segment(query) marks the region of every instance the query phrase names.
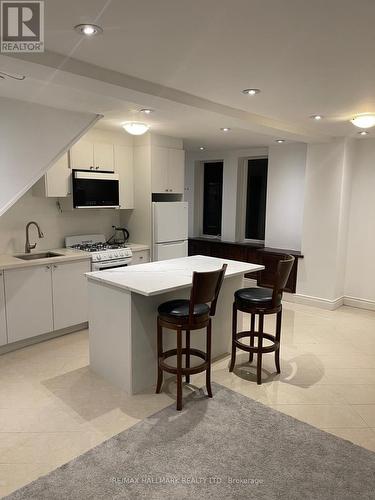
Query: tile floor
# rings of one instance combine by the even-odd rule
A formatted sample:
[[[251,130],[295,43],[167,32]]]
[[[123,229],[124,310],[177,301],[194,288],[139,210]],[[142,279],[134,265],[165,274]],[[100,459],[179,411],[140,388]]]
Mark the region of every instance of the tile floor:
[[[89,371],[88,363],[88,331],[82,331],[0,356],[0,496],[5,495],[73,458],[173,402],[174,381],[166,382],[163,394],[156,395],[151,391],[129,398]],[[375,312],[344,307],[332,312],[284,302],[284,312],[282,342],[282,375],[274,374],[273,354],[264,356],[263,384],[259,387],[255,382],[255,368],[248,365],[246,353],[239,353],[234,374],[228,372],[228,358],[215,362],[213,370],[213,380],[276,409],[369,449],[375,452]],[[203,375],[196,375],[192,382],[199,387],[204,381]],[[273,318],[266,321],[269,332],[273,326]]]

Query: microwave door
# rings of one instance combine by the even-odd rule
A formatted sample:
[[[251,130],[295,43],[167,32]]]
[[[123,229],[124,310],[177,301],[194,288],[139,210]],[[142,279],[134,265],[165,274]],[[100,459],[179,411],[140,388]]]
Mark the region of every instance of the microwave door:
[[[78,171],[74,171],[73,184],[73,204],[74,208],[119,208],[119,178],[117,174],[96,172],[95,173]]]

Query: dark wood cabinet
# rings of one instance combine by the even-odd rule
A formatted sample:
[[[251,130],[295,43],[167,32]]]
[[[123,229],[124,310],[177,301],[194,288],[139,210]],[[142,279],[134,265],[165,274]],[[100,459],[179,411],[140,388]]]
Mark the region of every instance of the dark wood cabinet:
[[[219,258],[223,258],[265,265],[265,270],[254,273],[248,273],[246,277],[257,280],[258,286],[267,287],[272,287],[273,280],[277,267],[278,261],[284,256],[290,254],[296,257],[285,291],[295,294],[296,290],[298,263],[298,259],[303,257],[300,252],[286,249],[276,249],[264,247],[260,244],[224,242],[220,240],[203,238],[190,238],[188,246],[189,255],[206,255]]]

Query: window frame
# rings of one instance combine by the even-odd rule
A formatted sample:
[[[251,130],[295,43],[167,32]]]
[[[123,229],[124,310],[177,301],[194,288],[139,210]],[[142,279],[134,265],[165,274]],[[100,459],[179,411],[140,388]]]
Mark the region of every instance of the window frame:
[[[237,196],[236,219],[236,240],[246,243],[255,243],[264,244],[266,240],[254,239],[245,238],[246,228],[246,215],[247,193],[248,169],[248,160],[266,159],[269,160],[269,155],[258,155],[241,158],[239,160],[237,182]],[[268,182],[267,187],[268,189]]]

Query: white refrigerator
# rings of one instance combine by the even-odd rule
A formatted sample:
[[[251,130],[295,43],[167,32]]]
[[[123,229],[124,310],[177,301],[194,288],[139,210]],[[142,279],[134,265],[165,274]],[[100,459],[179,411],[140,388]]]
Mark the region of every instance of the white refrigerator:
[[[188,202],[152,202],[153,224],[153,261],[157,261],[171,259],[181,257],[186,257],[188,254]]]

